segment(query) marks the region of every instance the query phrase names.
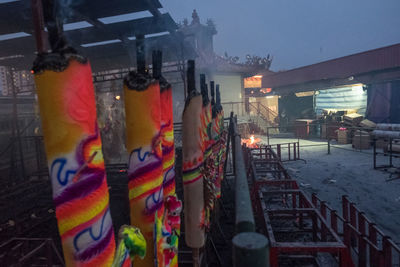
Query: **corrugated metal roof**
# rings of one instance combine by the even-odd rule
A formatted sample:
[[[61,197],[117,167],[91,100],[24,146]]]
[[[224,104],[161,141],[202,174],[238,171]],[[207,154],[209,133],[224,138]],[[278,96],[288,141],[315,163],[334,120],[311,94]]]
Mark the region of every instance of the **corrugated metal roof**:
[[[378,71],[381,71],[400,67],[400,44],[393,45],[364,52],[343,57],[319,63],[298,68],[287,71],[274,73],[263,77],[262,85],[266,88],[268,87],[275,88],[291,85],[308,83],[314,81],[338,79],[345,79],[354,75]]]

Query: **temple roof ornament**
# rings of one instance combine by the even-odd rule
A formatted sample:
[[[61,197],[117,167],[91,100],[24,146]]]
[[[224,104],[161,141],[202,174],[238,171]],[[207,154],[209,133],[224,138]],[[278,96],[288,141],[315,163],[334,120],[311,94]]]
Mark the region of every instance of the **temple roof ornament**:
[[[194,9],[192,13],[192,20],[191,25],[198,24],[200,24],[200,19],[197,13],[196,9]]]

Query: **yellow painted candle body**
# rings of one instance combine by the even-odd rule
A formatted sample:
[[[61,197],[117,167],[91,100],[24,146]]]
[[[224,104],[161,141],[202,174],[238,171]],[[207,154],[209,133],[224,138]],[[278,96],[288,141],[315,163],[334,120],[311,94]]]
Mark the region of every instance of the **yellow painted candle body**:
[[[59,234],[60,234],[65,262],[67,266],[111,266],[115,251],[115,244],[114,235],[109,207],[109,196],[105,173],[101,141],[96,119],[96,112],[95,99],[91,69],[89,63],[83,64],[74,59],[70,59],[68,67],[64,70],[59,72],[48,70],[36,73],[35,77],[46,151],[53,191],[53,199],[55,203]]]
[[[192,248],[200,248],[204,246],[204,199],[203,180],[201,168],[203,167],[203,147],[201,118],[202,110],[202,99],[201,94],[192,98],[189,103],[185,108],[183,115],[183,138],[182,142],[183,164],[182,170],[183,174],[185,225],[185,236],[186,244]]]
[[[163,180],[162,157],[162,153],[160,133],[160,88],[158,82],[150,82],[144,89],[133,88],[125,82],[124,91],[126,118],[126,142],[127,150],[130,154],[128,169],[128,178],[130,209],[131,224],[140,229],[146,240],[147,244],[147,253],[143,260],[139,259],[134,263],[139,266],[154,267],[154,229],[156,210],[158,219],[162,220],[163,212],[163,191],[162,184]]]

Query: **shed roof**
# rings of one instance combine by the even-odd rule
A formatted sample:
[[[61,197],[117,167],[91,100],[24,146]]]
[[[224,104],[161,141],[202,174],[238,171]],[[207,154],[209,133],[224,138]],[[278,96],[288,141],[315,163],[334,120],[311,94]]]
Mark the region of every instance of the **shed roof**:
[[[98,71],[116,68],[131,67],[135,62],[135,34],[145,34],[146,42],[147,55],[151,55],[150,51],[156,49],[162,50],[164,55],[164,61],[175,61],[194,57],[195,53],[192,47],[184,41],[183,36],[176,33],[177,25],[168,13],[163,13],[159,10],[162,6],[158,0],[83,0],[79,1],[71,1],[71,5],[63,10],[66,15],[64,20],[65,34],[72,46],[90,59],[94,70]],[[0,3],[0,65],[11,66],[17,69],[29,69],[35,57],[36,48],[33,30],[31,0],[20,0],[6,3]]]
[[[363,52],[327,61],[306,66],[286,71],[274,73],[263,77],[262,83],[263,87],[273,88],[277,91],[281,90],[286,91],[291,88],[295,91],[313,89],[320,89],[317,87],[327,87],[359,82],[366,83],[370,83],[383,80],[400,79],[400,44],[396,44],[389,46]]]

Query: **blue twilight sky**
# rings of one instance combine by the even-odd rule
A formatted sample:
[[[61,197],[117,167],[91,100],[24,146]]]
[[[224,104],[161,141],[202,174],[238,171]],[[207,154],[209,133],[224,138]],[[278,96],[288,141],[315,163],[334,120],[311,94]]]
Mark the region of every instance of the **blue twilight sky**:
[[[217,27],[218,34],[214,37],[214,50],[221,55],[226,51],[230,55],[239,56],[242,61],[247,53],[265,56],[269,53],[274,57],[271,68],[274,71],[298,67],[393,44],[400,43],[400,0],[160,0],[166,11],[178,22],[188,17],[190,23],[192,10],[196,9],[203,24],[207,18],[213,19]]]

